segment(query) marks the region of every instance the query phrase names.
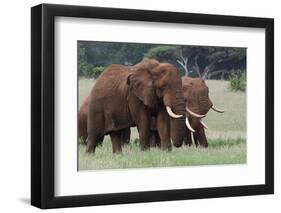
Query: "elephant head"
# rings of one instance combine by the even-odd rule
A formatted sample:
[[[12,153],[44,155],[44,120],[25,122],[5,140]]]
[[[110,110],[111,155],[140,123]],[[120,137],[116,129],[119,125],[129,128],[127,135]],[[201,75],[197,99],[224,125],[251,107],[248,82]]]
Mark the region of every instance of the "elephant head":
[[[148,107],[153,110],[165,109],[170,118],[170,136],[175,146],[181,145],[183,140],[184,134],[182,130],[185,128],[185,124],[184,120],[185,116],[185,106],[183,94],[182,89],[182,82],[180,77],[178,74],[175,66],[167,63],[159,63],[158,61],[151,59],[143,59],[142,61],[131,68],[133,71],[129,77],[128,76],[127,82],[130,88],[130,91]]]
[[[193,132],[196,145],[197,145],[197,139],[201,145],[207,148],[208,144],[207,139],[204,130],[208,128],[206,124],[203,123],[200,116],[195,117],[193,113],[198,114],[205,116],[211,108],[212,110],[221,113],[225,112],[215,107],[210,99],[209,94],[209,89],[203,79],[199,78],[182,77],[182,85],[184,98],[186,105],[187,118],[186,121],[190,131]]]

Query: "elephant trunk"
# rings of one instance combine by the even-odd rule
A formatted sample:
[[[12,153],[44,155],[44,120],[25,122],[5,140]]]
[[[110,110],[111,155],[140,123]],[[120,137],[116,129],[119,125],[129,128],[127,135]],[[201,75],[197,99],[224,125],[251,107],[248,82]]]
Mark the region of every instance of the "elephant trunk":
[[[175,119],[170,116],[170,131],[171,139],[173,143],[174,146],[179,147],[182,145],[183,141],[185,135],[183,130],[185,129],[185,105],[181,87],[177,88],[173,88],[174,93],[171,93],[165,97],[164,95],[164,103],[167,107],[167,105],[171,107],[172,111],[178,115],[183,115],[180,117]]]
[[[199,102],[198,105],[199,103],[198,109],[199,107],[199,113],[202,114],[207,114],[207,113],[213,105],[213,104],[209,98],[210,97],[200,97],[198,101]]]

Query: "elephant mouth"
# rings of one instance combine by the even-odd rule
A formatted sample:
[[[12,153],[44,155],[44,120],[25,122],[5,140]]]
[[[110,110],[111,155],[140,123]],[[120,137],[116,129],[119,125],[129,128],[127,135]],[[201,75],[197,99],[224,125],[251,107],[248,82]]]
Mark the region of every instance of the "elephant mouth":
[[[206,117],[206,114],[202,115],[194,112],[187,107],[186,108],[186,112],[192,116],[196,118],[201,118]]]
[[[206,129],[208,129],[208,127],[202,120],[202,118],[206,116],[206,114],[204,115],[202,115],[195,113],[186,107],[186,110],[189,115],[193,115],[196,119],[198,119],[200,124]],[[195,131],[190,124],[188,117],[189,116],[186,116],[185,121],[186,125],[191,132],[195,132]],[[220,113],[224,113],[224,110],[220,109],[219,109],[213,105],[212,104],[211,109],[214,110],[216,112]]]
[[[171,108],[172,107],[166,106],[166,110],[170,117],[174,118],[175,119],[185,119],[185,123],[187,127],[191,132],[195,132],[195,131],[191,126],[190,124],[187,115],[186,117],[183,115],[179,115],[173,112]],[[186,106],[186,111],[192,116],[196,118],[199,118],[201,123],[206,129],[208,128],[206,124],[204,124],[201,120],[201,118],[205,117],[207,115],[201,115],[194,112],[187,107]]]
[[[187,114],[197,119],[200,119],[201,122],[201,118],[205,117],[206,115],[207,114],[202,115],[194,112],[187,107],[186,106],[186,110]],[[195,131],[190,124],[188,117],[189,116],[186,116],[185,121],[185,123],[187,127],[191,132],[195,132]]]
[[[178,118],[182,118],[185,116],[183,115],[179,115],[173,112],[171,108],[172,107],[166,106],[166,110],[170,117],[177,119]],[[205,113],[204,115],[198,114],[194,112],[187,107],[186,106],[186,111],[192,116],[196,118],[201,118],[206,117],[206,115]]]

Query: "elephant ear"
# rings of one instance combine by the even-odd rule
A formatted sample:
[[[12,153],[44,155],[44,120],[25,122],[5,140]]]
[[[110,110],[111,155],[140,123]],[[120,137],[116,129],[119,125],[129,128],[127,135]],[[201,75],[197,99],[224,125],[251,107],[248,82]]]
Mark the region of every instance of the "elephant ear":
[[[127,84],[129,85],[130,91],[131,92],[147,106],[153,108],[157,105],[157,98],[154,87],[153,83],[153,79],[151,74],[149,70],[147,69],[139,69],[141,70],[136,70],[131,73],[128,77],[127,80]]]

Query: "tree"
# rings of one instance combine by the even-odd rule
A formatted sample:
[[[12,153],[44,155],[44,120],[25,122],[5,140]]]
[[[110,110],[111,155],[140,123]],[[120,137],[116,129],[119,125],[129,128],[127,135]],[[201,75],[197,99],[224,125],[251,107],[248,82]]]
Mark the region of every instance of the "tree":
[[[84,76],[85,76],[86,71],[87,67],[86,52],[85,48],[83,44],[84,43],[79,43],[78,46],[78,59],[79,57],[78,64],[78,71],[79,75]]]
[[[193,77],[199,77],[207,79],[225,79],[232,73],[238,70],[244,70],[246,73],[246,48],[224,47],[199,46],[177,45],[144,44],[138,43],[105,42],[94,41],[79,41],[78,45],[79,51],[78,49],[79,56],[78,67],[79,75],[83,76],[96,76],[102,68],[115,63],[119,64],[130,65],[138,63],[144,57],[153,58],[158,60],[161,62],[165,62],[173,64],[177,67],[180,75],[187,75]],[[97,70],[96,67],[100,67]]]
[[[180,46],[164,45],[158,45],[148,50],[148,52],[144,54],[144,56],[149,58],[153,58],[161,62],[174,63],[175,63],[175,59],[177,56],[177,51],[179,47]]]
[[[188,71],[188,75],[192,74],[205,79],[209,79],[219,75],[224,78],[226,73],[228,76],[233,70],[244,69],[245,71],[246,63],[246,48],[238,48],[216,47],[211,47],[189,46],[182,46],[179,56],[180,60],[178,59],[177,61],[185,71]]]
[[[188,76],[189,75],[188,62],[188,57],[184,57],[182,53],[182,51],[179,52],[181,52],[180,55],[180,59],[177,59],[177,62],[181,65],[185,72],[185,76]]]

